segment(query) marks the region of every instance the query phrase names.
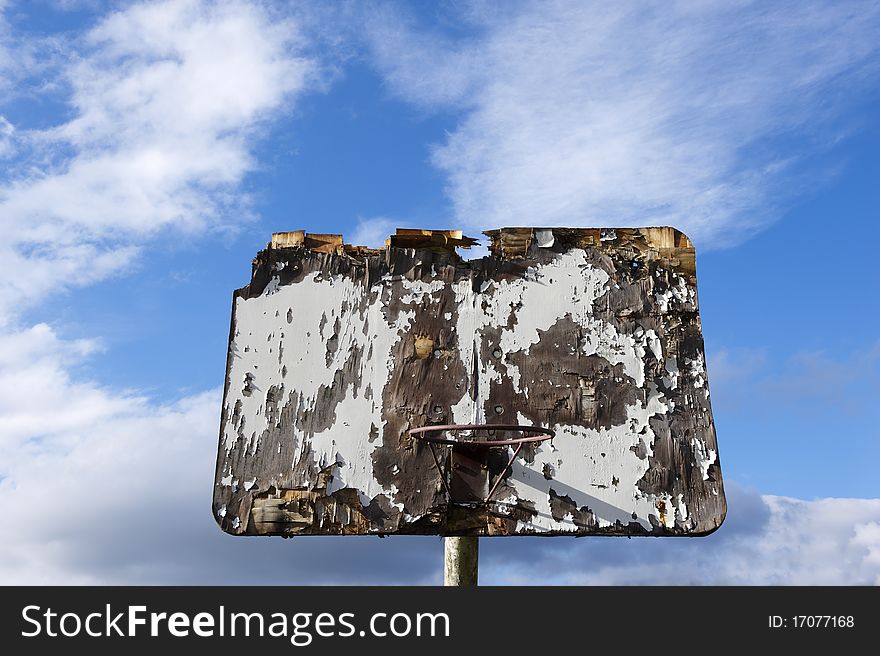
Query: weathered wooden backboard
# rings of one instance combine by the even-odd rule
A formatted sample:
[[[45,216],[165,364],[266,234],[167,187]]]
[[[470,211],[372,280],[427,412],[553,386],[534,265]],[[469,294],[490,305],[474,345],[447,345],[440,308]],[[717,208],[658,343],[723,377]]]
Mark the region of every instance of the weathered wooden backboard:
[[[687,237],[673,228],[610,229],[512,228],[488,231],[491,255],[464,262],[455,250],[474,241],[455,232],[398,231],[381,250],[349,246],[338,236],[280,232],[254,260],[251,284],[235,291],[213,502],[214,516],[225,532],[250,535],[363,534],[520,535],[704,535],[721,525],[726,508],[711,410],[697,302],[694,250]],[[488,504],[452,503],[427,445],[409,436],[411,427],[453,423],[525,424],[552,428],[555,439],[525,448],[505,472],[506,459],[486,458],[485,477],[504,477]]]

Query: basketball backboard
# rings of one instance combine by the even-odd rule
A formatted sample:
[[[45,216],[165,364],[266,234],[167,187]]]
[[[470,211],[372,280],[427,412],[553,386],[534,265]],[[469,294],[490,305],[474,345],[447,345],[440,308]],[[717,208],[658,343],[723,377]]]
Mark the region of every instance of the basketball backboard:
[[[704,535],[721,525],[726,509],[709,395],[697,301],[694,248],[686,236],[674,229],[508,228],[488,231],[490,255],[465,262],[456,250],[476,242],[457,231],[398,230],[381,249],[345,245],[341,236],[278,232],[254,260],[251,281],[234,296],[213,505],[215,517],[224,531],[242,535],[370,534],[509,535]],[[450,444],[467,438],[468,431],[440,431],[436,425],[482,425],[470,439],[510,443],[485,447]]]

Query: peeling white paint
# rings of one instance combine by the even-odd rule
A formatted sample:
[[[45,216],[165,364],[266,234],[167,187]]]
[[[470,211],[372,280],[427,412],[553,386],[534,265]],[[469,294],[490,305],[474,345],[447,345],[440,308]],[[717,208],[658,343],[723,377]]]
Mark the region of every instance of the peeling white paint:
[[[661,341],[653,329],[650,329],[645,332],[645,338],[649,347],[655,358],[659,362],[661,362],[663,358]]]
[[[400,302],[404,305],[410,305],[422,302],[425,296],[429,296],[444,289],[446,283],[441,280],[435,280],[430,282],[416,281],[411,281],[404,279],[400,279],[408,291],[401,296]]]
[[[688,368],[688,373],[692,380],[695,388],[702,388],[705,384],[705,366],[702,354],[697,354],[697,357],[693,359],[686,359],[686,363]]]
[[[652,382],[647,402],[644,406],[638,403],[627,406],[627,422],[607,429],[594,430],[575,425],[555,425],[556,436],[552,441],[553,451],[542,442],[532,465],[515,467],[509,481],[513,483],[517,496],[535,501],[538,517],[519,526],[518,531],[531,532],[577,530],[575,524],[555,521],[550,514],[550,488],[558,495],[571,497],[578,508],[586,507],[592,511],[601,527],[620,521],[624,525],[636,520],[650,531],[649,515],[655,512],[655,499],[639,493],[637,485],[649,467],[649,458],[639,459],[631,449],[643,440],[650,451],[655,436],[647,420],[653,415],[665,413],[667,409],[663,395]],[[544,463],[555,469],[553,479],[547,480],[543,474]],[[526,417],[519,415],[519,423],[527,423]],[[614,478],[618,479],[617,485],[610,484]]]
[[[523,278],[499,281],[490,294],[475,294],[468,280],[463,280],[455,285],[456,302],[459,309],[457,331],[459,335],[474,335],[478,342],[484,329],[507,325],[512,313],[516,311],[516,325],[501,331],[498,347],[503,355],[521,352],[528,354],[530,347],[539,341],[541,332],[547,331],[565,316],[584,327],[581,349],[584,355],[596,354],[607,359],[613,364],[623,364],[627,374],[640,386],[645,383],[644,364],[633,336],[618,333],[614,326],[593,317],[593,302],[606,292],[609,278],[606,272],[589,264],[584,251],[576,249],[565,253],[539,269],[531,267]],[[502,373],[511,379],[516,389],[534,381],[522,381],[517,367],[503,358],[499,362],[503,372],[496,367],[494,362],[480,362],[478,388],[487,390],[491,381],[501,379]],[[474,406],[464,395],[454,409],[455,422],[481,422],[481,402]],[[461,354],[466,370],[473,370],[473,351],[463,348]],[[559,313],[547,312],[549,308],[556,308]],[[655,340],[656,333],[649,331]],[[651,347],[659,349],[659,344]]]
[[[227,452],[240,441],[239,430],[246,436],[246,448],[255,451],[265,430],[281,421],[280,409],[292,399],[301,400],[304,411],[315,411],[319,388],[332,389],[335,372],[342,367],[354,348],[363,351],[359,376],[351,378],[344,392],[345,399],[336,408],[336,421],[326,429],[309,437],[293,426],[289,427],[291,436],[300,446],[296,456],[303,457],[305,442],[310,441],[315,464],[323,470],[337,456],[349,463],[343,480],[338,460],[331,484],[339,487],[353,487],[368,498],[386,492],[373,476],[370,452],[382,444],[381,429],[384,424],[380,399],[366,389],[382,390],[392,365],[392,349],[411,324],[416,310],[402,311],[393,323],[385,319],[382,302],[370,304],[362,314],[348,316],[340,323],[336,349],[327,363],[327,346],[321,335],[322,321],[328,336],[335,320],[332,315],[337,307],[358,307],[364,289],[350,278],[342,276],[323,276],[316,272],[298,283],[282,286],[266,285],[270,292],[248,299],[238,298],[235,307],[237,331],[232,344],[233,355],[229,376],[232,381],[250,381],[251,393],[228,394],[224,440]],[[426,282],[402,280],[406,292],[401,300],[406,306],[415,306],[444,287],[443,281]],[[368,426],[372,424],[380,428],[379,437],[372,443],[365,441],[363,430],[351,428]],[[380,299],[390,276],[375,283],[370,292]],[[268,342],[277,345],[284,354],[282,358],[262,346]],[[278,391],[274,402],[267,401],[267,394],[274,386]],[[238,421],[233,420],[235,403],[242,405]],[[326,308],[332,308],[330,316],[325,318]],[[372,358],[365,357],[372,348]]]
[[[703,441],[693,437],[691,441],[697,463],[701,471],[703,480],[708,480],[708,468],[717,461],[717,454],[713,449],[708,449],[706,445]]]
[[[676,509],[678,514],[679,519],[684,522],[688,520],[688,512],[686,504],[685,505],[683,494],[678,494],[677,497]]]
[[[680,305],[682,309],[691,310],[696,309],[696,291],[694,287],[688,284],[686,280],[682,277],[674,274],[673,277],[676,282],[663,292],[659,292],[655,294],[655,300],[661,313],[668,313],[674,304]]]

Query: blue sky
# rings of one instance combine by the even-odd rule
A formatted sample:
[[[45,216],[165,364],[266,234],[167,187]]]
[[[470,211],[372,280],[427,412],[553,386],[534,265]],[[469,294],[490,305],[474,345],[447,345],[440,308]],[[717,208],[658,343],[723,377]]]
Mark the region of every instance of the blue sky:
[[[208,513],[232,290],[247,283],[251,259],[274,231],[301,228],[375,242],[396,226],[461,227],[471,234],[502,225],[676,225],[697,243],[699,294],[722,469],[729,488],[731,515],[721,532],[705,540],[492,540],[483,553],[486,582],[874,583],[880,581],[880,490],[874,470],[880,455],[880,345],[874,239],[880,202],[879,6],[871,2],[838,3],[634,4],[615,9],[599,3],[345,3],[325,5],[174,0],[160,3],[0,2],[0,222],[7,237],[0,250],[0,506],[8,519],[0,552],[0,582],[436,582],[438,540],[241,540],[219,533]],[[227,558],[289,563],[282,573],[258,563],[249,575],[221,573]],[[63,498],[70,508],[50,529],[23,506],[54,507]],[[829,553],[842,553],[841,564],[817,574],[815,563]],[[324,562],[321,576],[293,565],[304,558]],[[521,578],[525,562],[535,563],[535,578]]]

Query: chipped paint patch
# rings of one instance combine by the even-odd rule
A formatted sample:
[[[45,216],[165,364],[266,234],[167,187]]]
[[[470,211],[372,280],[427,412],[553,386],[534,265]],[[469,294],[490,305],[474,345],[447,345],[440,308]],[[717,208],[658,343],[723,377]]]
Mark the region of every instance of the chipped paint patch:
[[[685,360],[688,368],[688,373],[693,381],[694,388],[702,388],[705,384],[705,367],[702,354],[697,354],[696,358]]]
[[[701,473],[703,480],[708,480],[709,476],[709,467],[716,462],[717,456],[715,450],[708,448],[704,442],[696,438],[692,438],[691,443],[694,450],[696,461]]]

